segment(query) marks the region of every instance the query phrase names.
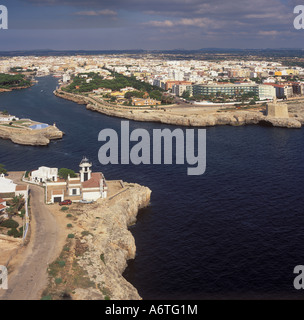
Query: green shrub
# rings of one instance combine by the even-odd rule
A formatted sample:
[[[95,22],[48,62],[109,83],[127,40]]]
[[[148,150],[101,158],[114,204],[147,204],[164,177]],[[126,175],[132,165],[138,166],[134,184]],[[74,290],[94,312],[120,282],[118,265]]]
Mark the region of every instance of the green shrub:
[[[69,210],[69,208],[65,206],[61,208],[61,211],[65,211]]]
[[[68,238],[72,238],[71,239],[75,237],[75,235],[74,234],[70,234],[69,233]]]
[[[61,284],[62,282],[62,278],[56,278],[55,281],[56,284]]]
[[[8,236],[13,236],[14,238],[18,238],[22,237],[23,234],[24,233],[19,231],[15,228],[10,229],[7,233]]]
[[[69,228],[72,228],[72,224],[67,224],[68,229]]]
[[[66,216],[67,218],[71,218],[72,216],[72,214],[67,214]]]
[[[21,212],[20,216],[23,217],[24,217],[25,213],[25,211],[24,207],[21,211]]]
[[[6,220],[1,223],[1,227],[12,228],[18,228],[19,225],[18,222],[17,222],[12,219],[8,219],[10,220]]]
[[[61,260],[58,260],[57,263],[60,267],[64,267],[66,265],[65,261]]]

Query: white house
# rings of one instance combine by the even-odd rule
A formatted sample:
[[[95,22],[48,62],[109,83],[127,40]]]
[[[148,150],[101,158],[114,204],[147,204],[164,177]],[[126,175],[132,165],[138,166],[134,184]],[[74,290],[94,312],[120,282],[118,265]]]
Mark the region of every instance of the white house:
[[[28,185],[19,185],[15,184],[12,180],[5,178],[5,176],[6,175],[2,174],[0,176],[0,197],[3,198],[11,198],[15,196],[22,195],[23,195],[24,199],[27,199],[28,197],[29,188]]]
[[[14,120],[18,120],[20,119],[16,117],[11,115],[4,115],[0,113],[0,122],[9,122]]]
[[[6,176],[3,174],[1,174],[0,177],[0,193],[15,193],[16,188],[17,184],[13,183],[13,181],[4,177]]]
[[[45,166],[41,167],[39,167],[38,170],[36,170],[31,172],[31,182],[36,183],[44,183],[48,181],[57,181],[58,173],[58,169],[56,168],[43,167]]]

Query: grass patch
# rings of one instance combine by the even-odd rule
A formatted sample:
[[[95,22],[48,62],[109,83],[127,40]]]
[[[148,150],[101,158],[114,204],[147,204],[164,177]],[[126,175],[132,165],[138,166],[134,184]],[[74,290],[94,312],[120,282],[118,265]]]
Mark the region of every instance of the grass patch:
[[[104,254],[103,252],[100,256],[101,261],[105,264],[106,264],[105,261]]]
[[[48,271],[49,275],[49,280],[47,288],[44,291],[41,300],[70,300],[74,298],[72,296],[77,288],[81,288],[86,289],[92,287],[92,288],[96,287],[94,283],[90,280],[87,273],[77,262],[76,251],[80,249],[75,245],[81,240],[77,239],[75,240],[67,240],[65,245],[60,255],[53,263],[49,265]]]

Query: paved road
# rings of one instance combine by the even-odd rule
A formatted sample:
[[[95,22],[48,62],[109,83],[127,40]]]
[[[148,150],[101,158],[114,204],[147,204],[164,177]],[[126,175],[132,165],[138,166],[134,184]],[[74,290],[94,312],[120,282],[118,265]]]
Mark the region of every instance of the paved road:
[[[31,225],[31,239],[29,244],[25,251],[22,265],[18,268],[17,272],[9,276],[8,283],[9,289],[5,291],[3,296],[0,295],[0,300],[40,300],[41,294],[47,283],[47,267],[56,257],[56,246],[59,230],[55,218],[44,203],[44,191],[41,187],[35,186],[31,186],[31,212],[32,216]]]

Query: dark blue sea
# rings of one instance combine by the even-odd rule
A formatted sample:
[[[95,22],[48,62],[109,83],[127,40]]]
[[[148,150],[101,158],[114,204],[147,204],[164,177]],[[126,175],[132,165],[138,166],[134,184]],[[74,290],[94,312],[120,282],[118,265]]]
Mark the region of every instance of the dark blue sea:
[[[128,182],[135,182],[149,187],[152,191],[151,205],[139,213],[137,224],[130,229],[136,239],[137,253],[135,260],[130,261],[124,275],[138,290],[143,299],[296,299],[304,297],[304,293],[293,288],[294,266],[304,264],[304,130],[273,128],[257,126],[231,127],[227,126],[207,128],[207,169],[203,176],[187,176],[187,165],[101,165],[98,160],[98,151],[102,144],[98,140],[98,133],[106,127],[120,131],[121,120],[86,110],[84,106],[61,99],[53,95],[58,80],[52,77],[38,78],[39,83],[28,89],[0,94],[0,110],[5,109],[20,118],[26,117],[51,124],[56,123],[58,127],[66,133],[62,140],[55,141],[46,147],[18,146],[9,141],[0,140],[0,161],[9,170],[32,170],[42,166],[66,167],[76,170],[83,156],[87,156],[93,163],[93,171],[102,171],[107,179],[122,179]],[[144,128],[150,132],[155,128],[175,129],[176,127],[154,123],[130,122],[131,129]]]

